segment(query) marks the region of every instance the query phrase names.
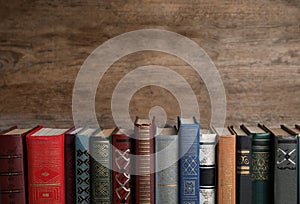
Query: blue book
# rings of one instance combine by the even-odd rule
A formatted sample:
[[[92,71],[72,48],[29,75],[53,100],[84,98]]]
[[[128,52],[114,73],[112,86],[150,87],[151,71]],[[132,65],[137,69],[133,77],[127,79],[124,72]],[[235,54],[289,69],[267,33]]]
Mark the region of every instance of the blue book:
[[[77,133],[75,137],[75,159],[76,181],[76,204],[89,204],[91,199],[90,192],[90,167],[89,140],[90,136],[98,130],[99,129],[95,129],[87,128],[89,129],[84,129]]]
[[[171,128],[157,128],[157,133],[155,137],[155,154],[156,152],[155,165],[156,170],[155,179],[155,199],[157,204],[174,204],[178,203],[178,138],[177,131],[175,127]]]
[[[180,157],[179,164],[179,182],[180,186],[179,199],[180,204],[199,204],[199,186],[200,180],[199,163],[199,156],[200,126],[195,117],[194,118],[188,119],[178,118],[179,136],[179,159]]]

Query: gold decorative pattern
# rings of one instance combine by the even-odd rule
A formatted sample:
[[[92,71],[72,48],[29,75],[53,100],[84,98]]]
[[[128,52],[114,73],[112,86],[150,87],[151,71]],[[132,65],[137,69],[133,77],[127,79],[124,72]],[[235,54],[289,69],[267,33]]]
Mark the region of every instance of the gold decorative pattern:
[[[265,180],[263,181],[269,180],[269,173],[268,175],[269,169],[269,157],[270,157],[269,153],[265,152],[253,152],[252,157],[252,167],[253,171],[252,178],[254,180]]]

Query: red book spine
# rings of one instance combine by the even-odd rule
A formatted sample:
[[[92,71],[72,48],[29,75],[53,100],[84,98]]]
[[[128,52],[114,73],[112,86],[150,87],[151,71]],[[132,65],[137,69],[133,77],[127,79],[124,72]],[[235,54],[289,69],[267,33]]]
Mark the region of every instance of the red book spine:
[[[75,135],[71,134],[66,134],[65,137],[65,176],[66,182],[65,180],[66,190],[66,195],[67,193],[66,200],[66,204],[72,204],[76,203],[76,194],[75,196],[76,189],[75,185],[76,185],[75,163]]]
[[[116,204],[127,204],[131,203],[132,191],[132,184],[131,171],[130,173],[131,167],[131,163],[130,154],[132,154],[131,150],[131,146],[132,144],[130,136],[125,134],[119,134],[117,133],[113,135],[113,137],[112,142],[114,147],[113,148],[113,162],[112,160],[113,166],[113,203]]]
[[[32,136],[29,134],[26,139],[27,139],[28,159],[28,178],[29,200],[29,204],[65,204],[65,194],[64,161],[64,134],[52,136]]]
[[[135,142],[136,158],[136,166],[135,187],[135,203],[139,204],[144,203],[155,204],[155,188],[154,159],[154,124],[139,124],[135,123],[135,130],[136,138]]]

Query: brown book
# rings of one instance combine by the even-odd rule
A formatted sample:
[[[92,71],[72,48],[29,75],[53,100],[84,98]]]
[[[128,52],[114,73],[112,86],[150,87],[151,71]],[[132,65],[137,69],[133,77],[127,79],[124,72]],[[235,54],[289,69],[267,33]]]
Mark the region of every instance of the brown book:
[[[135,203],[144,204],[153,204],[155,203],[154,174],[154,141],[155,127],[153,123],[149,120],[136,118],[135,125],[135,150],[136,158],[135,162],[136,166],[135,187]]]
[[[217,149],[217,156],[218,178],[218,204],[236,204],[236,151],[235,153],[236,147],[236,137],[226,128],[214,128],[214,132],[215,131],[219,138]]]
[[[19,129],[15,126],[1,132],[0,133],[0,163],[1,161],[0,170],[0,203],[7,204],[13,203],[20,204],[26,204],[26,193],[26,168],[25,137],[32,129]]]

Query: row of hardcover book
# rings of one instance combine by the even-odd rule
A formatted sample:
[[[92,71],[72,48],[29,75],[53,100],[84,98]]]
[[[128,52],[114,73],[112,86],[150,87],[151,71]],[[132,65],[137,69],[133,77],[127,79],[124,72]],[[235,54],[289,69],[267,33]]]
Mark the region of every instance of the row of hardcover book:
[[[290,127],[283,125],[277,128],[270,128],[263,125],[221,128],[200,129],[200,125],[195,118],[186,119],[178,117],[178,127],[169,127],[159,128],[155,126],[155,120],[136,118],[133,130],[126,130],[117,128],[105,129],[82,127],[75,127],[68,129],[45,128],[40,126],[30,129],[9,128],[0,132],[0,204],[46,204],[51,203],[58,204],[90,204],[127,204],[131,203],[142,204],[199,204],[223,204],[266,204],[299,203],[299,143],[300,126]]]

